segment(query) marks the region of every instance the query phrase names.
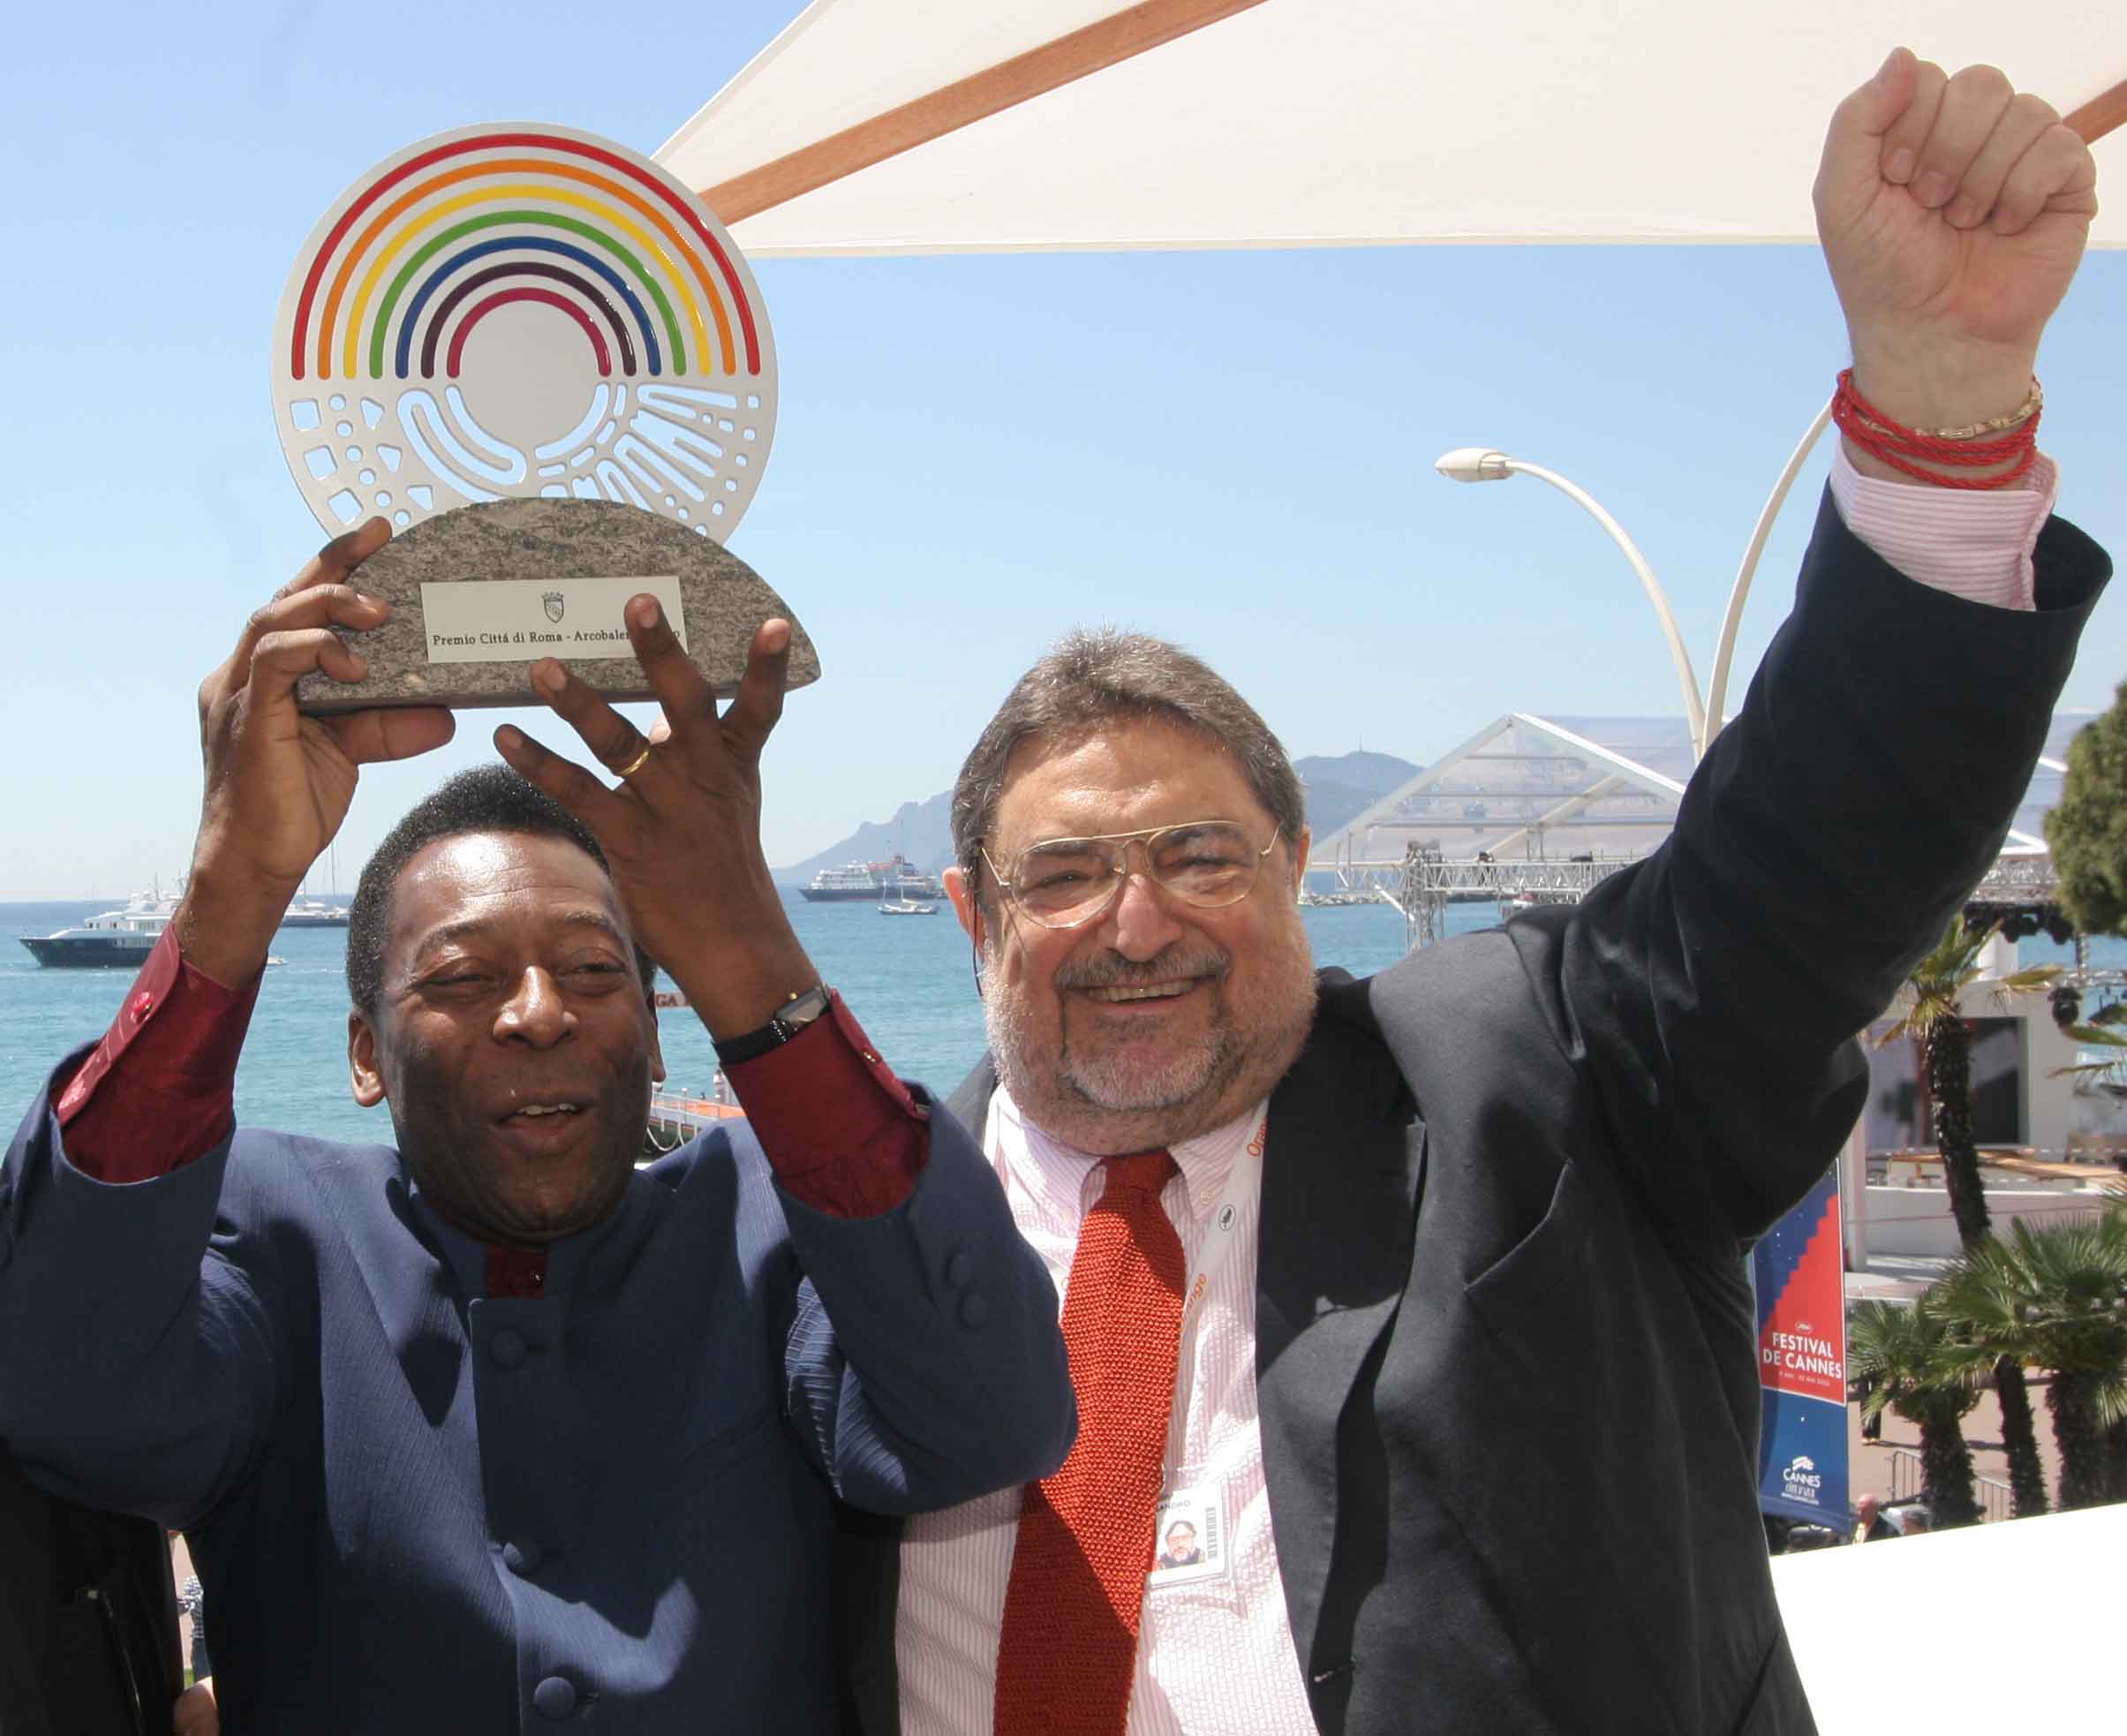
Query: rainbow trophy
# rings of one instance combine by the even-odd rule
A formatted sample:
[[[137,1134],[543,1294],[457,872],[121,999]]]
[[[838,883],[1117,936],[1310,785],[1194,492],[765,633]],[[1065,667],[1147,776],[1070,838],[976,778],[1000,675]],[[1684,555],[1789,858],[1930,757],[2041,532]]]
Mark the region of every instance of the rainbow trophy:
[[[307,676],[299,700],[315,713],[392,705],[487,706],[530,703],[526,665],[552,654],[613,699],[651,698],[629,648],[622,610],[630,595],[656,593],[693,660],[722,695],[734,692],[753,630],[773,614],[793,619],[789,685],[818,678],[816,649],[775,592],[722,545],[753,497],[773,434],[777,371],[765,310],[747,263],[707,207],[660,168],[622,146],[560,127],[514,125],[447,132],[404,149],[353,184],[321,218],[290,270],[278,319],[274,363],[275,419],[292,473],[321,525],[335,536],[378,514],[393,523],[393,540],[362,565],[359,585],[396,605],[385,627],[344,637],[369,660],[368,678],[352,685]]]

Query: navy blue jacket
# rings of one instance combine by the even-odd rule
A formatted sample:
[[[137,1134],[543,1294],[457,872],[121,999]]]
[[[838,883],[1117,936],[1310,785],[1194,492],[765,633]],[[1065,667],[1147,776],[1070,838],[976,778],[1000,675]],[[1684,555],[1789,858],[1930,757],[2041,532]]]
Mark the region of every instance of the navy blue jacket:
[[[0,1189],[0,1437],[55,1494],[186,1529],[201,1574],[225,1733],[394,1731],[470,1736],[586,1724],[606,1732],[828,1730],[833,1722],[830,1569],[833,1498],[884,1513],[933,1508],[1047,1473],[1067,1453],[1075,1420],[1052,1285],[1014,1229],[996,1179],[950,1117],[934,1119],[929,1163],[909,1200],[881,1218],[835,1221],[780,1196],[751,1132],[735,1123],[637,1173],[609,1219],[552,1248],[544,1300],[485,1300],[483,1250],[435,1217],[390,1151],[247,1131],[171,1176],[124,1187],[94,1182],[69,1165],[48,1098],[39,1099],[7,1154]]]

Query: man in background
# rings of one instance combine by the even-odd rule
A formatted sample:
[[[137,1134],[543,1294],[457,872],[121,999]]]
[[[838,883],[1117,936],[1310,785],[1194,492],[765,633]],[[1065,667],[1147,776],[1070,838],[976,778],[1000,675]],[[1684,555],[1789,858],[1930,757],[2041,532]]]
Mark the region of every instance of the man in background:
[[[1856,1505],[1856,1521],[1851,1540],[1857,1544],[1894,1539],[1900,1534],[1882,1514],[1880,1498],[1871,1492],[1861,1496]]]

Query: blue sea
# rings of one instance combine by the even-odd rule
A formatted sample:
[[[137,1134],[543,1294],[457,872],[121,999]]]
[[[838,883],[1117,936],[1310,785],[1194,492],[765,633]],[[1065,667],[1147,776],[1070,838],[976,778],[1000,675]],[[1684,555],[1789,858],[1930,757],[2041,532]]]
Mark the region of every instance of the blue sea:
[[[969,947],[947,904],[930,917],[883,917],[870,902],[810,904],[787,892],[793,925],[825,979],[839,990],[895,1070],[946,1094],[957,1085],[983,1053],[983,1017],[973,981]],[[345,1058],[347,1000],[343,977],[345,930],[283,930],[273,949],[285,962],[268,969],[238,1070],[236,1104],[240,1122],[345,1140],[389,1143],[388,1112],[359,1109],[349,1094]],[[72,1046],[101,1036],[128,991],[132,973],[117,970],[50,970],[39,967],[14,937],[50,932],[111,906],[104,902],[0,902],[0,1121],[11,1130],[52,1068]],[[1309,910],[1303,913],[1317,961],[1364,975],[1392,964],[1404,951],[1404,920],[1392,908],[1374,905]],[[690,1013],[667,1010],[660,1019],[670,1089],[706,1087],[715,1065],[707,1034]],[[1497,919],[1495,905],[1452,906],[1450,929],[1482,927]]]

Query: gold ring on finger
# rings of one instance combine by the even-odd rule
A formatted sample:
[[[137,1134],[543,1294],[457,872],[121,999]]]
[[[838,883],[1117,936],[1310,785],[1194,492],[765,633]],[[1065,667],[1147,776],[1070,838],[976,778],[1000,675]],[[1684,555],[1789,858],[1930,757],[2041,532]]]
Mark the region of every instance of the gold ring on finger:
[[[650,759],[652,751],[651,744],[645,742],[640,751],[623,766],[618,769],[616,775],[623,780],[628,779],[642,769]]]

